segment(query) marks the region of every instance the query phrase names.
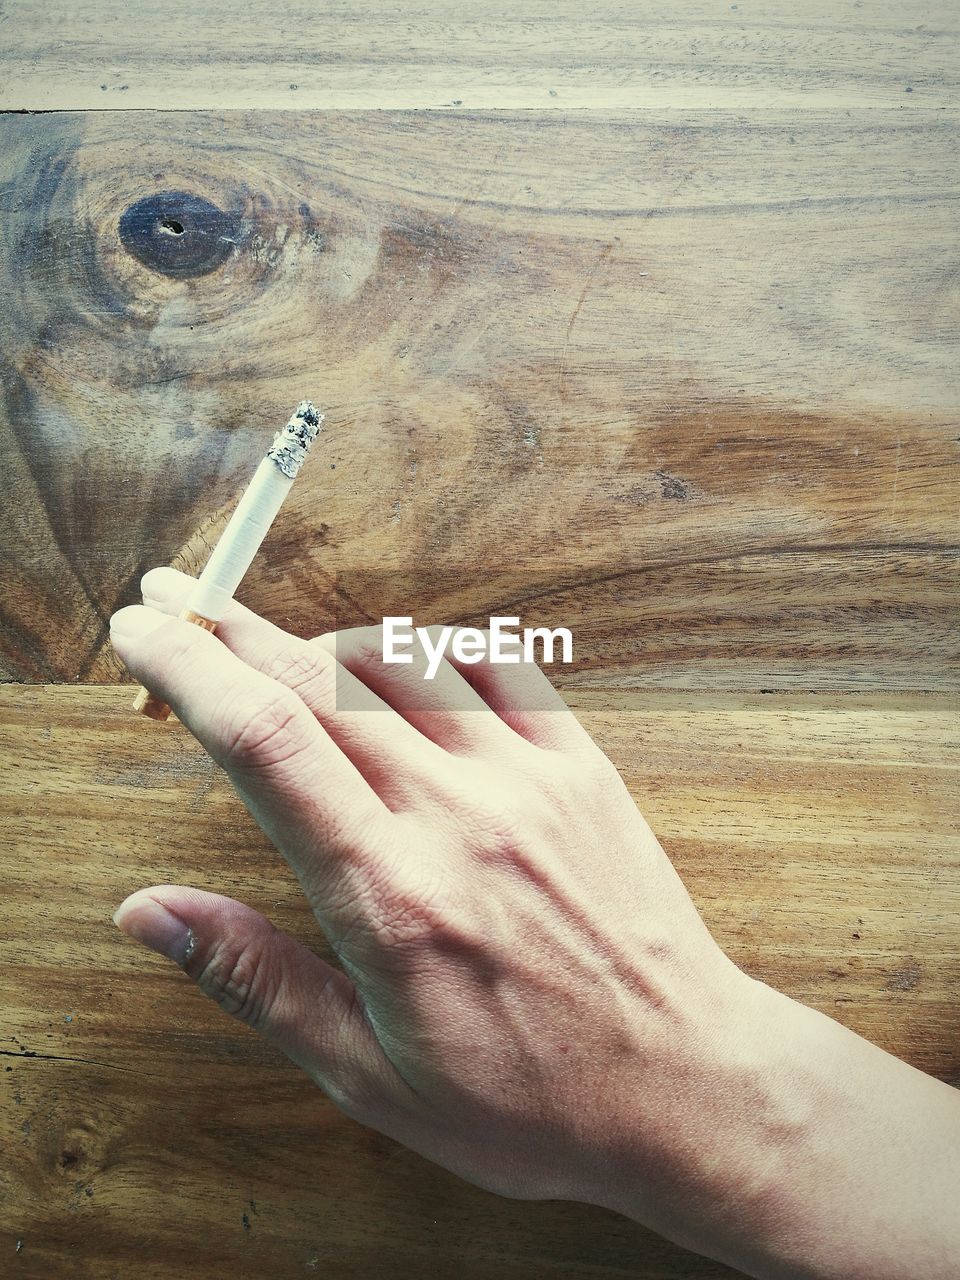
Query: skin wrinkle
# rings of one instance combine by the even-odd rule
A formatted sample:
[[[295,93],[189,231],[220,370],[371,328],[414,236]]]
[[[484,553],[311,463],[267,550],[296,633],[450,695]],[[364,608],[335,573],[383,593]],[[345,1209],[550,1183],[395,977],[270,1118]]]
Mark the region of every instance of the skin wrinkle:
[[[286,686],[300,697],[305,689],[310,692],[314,702],[327,708],[333,707],[336,681],[336,663],[322,649],[302,647],[295,645],[280,649],[266,660],[263,669],[268,677]],[[309,705],[310,699],[304,699]]]
[[[273,700],[253,709],[246,715],[243,705],[234,708],[224,754],[225,761],[234,771],[252,772],[262,770],[275,770],[298,759],[309,756],[311,744],[303,723],[303,705],[292,701],[290,694],[277,694]]]
[[[220,941],[207,953],[195,978],[200,988],[215,999],[225,1011],[238,1017],[240,1021],[257,1028],[261,1025],[267,1002],[260,994],[260,986],[269,986],[267,965],[263,964],[263,950],[258,939],[238,951],[228,950],[228,944]]]

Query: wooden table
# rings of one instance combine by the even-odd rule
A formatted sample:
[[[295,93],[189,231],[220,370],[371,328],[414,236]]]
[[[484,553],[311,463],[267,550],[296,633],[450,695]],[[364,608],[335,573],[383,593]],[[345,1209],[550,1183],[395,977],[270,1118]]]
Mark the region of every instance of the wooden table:
[[[343,1117],[296,1069],[209,1004],[173,967],[124,940],[109,917],[126,893],[151,883],[190,882],[241,897],[323,950],[294,881],[191,737],[132,716],[129,689],[105,638],[109,613],[136,598],[139,575],[157,562],[198,568],[269,437],[302,395],[323,403],[330,429],[242,590],[248,604],[303,635],[411,610],[419,622],[475,622],[497,612],[574,629],[576,662],[555,683],[622,771],[720,942],[741,965],[927,1070],[959,1084],[960,880],[957,648],[960,386],[958,16],[954,5],[834,4],[679,4],[493,5],[472,19],[454,3],[246,12],[241,24],[227,5],[44,7],[16,0],[3,13],[3,107],[0,180],[5,495],[0,507],[3,936],[0,942],[0,1270],[19,1277],[477,1277],[715,1277],[732,1274],[586,1205],[512,1203],[475,1189]]]

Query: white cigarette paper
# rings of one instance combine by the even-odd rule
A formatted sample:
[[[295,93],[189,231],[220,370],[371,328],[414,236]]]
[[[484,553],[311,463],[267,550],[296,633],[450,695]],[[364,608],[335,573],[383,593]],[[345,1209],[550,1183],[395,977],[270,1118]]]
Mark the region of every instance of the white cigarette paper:
[[[213,622],[220,621],[286,497],[313,441],[319,432],[323,418],[309,401],[302,401],[288,423],[276,436],[213,551],[187,604],[188,610]]]

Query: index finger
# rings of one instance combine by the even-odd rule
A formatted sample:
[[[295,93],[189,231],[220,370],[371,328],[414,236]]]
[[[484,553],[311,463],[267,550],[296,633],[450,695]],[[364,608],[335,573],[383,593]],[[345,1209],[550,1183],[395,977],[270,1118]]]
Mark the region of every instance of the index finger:
[[[169,618],[141,605],[121,609],[111,620],[111,640],[120,658],[137,679],[168,702],[179,718],[228,774],[254,818],[290,863],[319,915],[324,913],[324,902],[354,898],[335,887],[337,880],[363,879],[379,844],[390,841],[392,814],[294,691],[247,666],[212,634],[178,618]]]

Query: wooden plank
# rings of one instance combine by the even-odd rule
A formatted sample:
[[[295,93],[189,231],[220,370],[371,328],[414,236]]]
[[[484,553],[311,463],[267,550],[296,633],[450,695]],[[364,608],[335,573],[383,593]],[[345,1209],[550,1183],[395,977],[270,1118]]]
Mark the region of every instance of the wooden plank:
[[[529,0],[522,7],[496,0],[475,11],[451,0],[395,5],[377,0],[272,6],[254,2],[239,12],[228,0],[206,0],[200,5],[174,0],[151,14],[122,0],[99,0],[82,6],[9,0],[2,15],[2,107],[20,109],[178,108],[545,108],[705,108],[955,106],[960,85],[960,20],[951,0],[925,0],[905,8],[891,0],[838,4],[823,0],[787,6],[772,0],[714,3],[698,0],[636,5],[626,0],[607,0],[589,7],[550,0]]]
[[[529,1280],[563,1275],[712,1280],[732,1273],[676,1249],[614,1214],[563,1203],[518,1205],[479,1191],[344,1117],[290,1064],[202,997],[171,965],[125,941],[108,919],[123,895],[145,884],[181,880],[240,897],[328,956],[296,884],[194,740],[177,726],[159,727],[131,715],[126,687],[0,689],[0,754],[20,767],[5,771],[0,796],[0,866],[8,922],[0,943],[0,1142],[0,1248],[22,1276],[167,1277],[175,1273],[216,1280],[228,1273],[292,1277],[332,1268],[342,1277],[438,1275]],[[957,988],[960,977],[960,700],[917,696],[827,697],[634,693],[596,689],[570,695],[577,713],[623,773],[722,945],[750,972],[805,1000],[926,1070],[960,1085]]]
[[[161,1054],[152,1074],[127,1075],[88,1063],[14,1057],[8,1074],[0,1067],[5,1093],[21,1100],[0,1112],[0,1137],[8,1155],[0,1222],[0,1248],[17,1280],[65,1275],[81,1280],[121,1280],[132,1273],[149,1280],[188,1275],[199,1280],[223,1280],[224,1276],[295,1278],[326,1274],[345,1280],[405,1280],[443,1268],[468,1280],[547,1278],[575,1274],[589,1280],[723,1280],[737,1273],[676,1248],[624,1218],[585,1205],[557,1202],[517,1204],[470,1187],[394,1143],[345,1121],[297,1069],[276,1061],[264,1067],[224,1062],[197,1077],[192,1063]],[[118,1016],[130,1015],[120,998],[113,1000]]]
[[[6,402],[0,430],[13,500],[0,510],[4,671],[13,680],[104,682],[121,678],[104,638],[108,613],[133,599],[143,569],[169,560],[195,570],[276,427],[304,394],[327,408],[329,430],[243,590],[250,604],[303,634],[413,610],[418,622],[474,620],[519,610],[528,624],[564,621],[574,626],[577,663],[567,685],[725,689],[956,690],[959,366],[956,309],[959,133],[953,112],[768,112],[748,124],[738,115],[283,113],[6,116],[2,126],[0,281],[16,303],[0,317]],[[137,202],[179,189],[190,197],[163,197],[132,237],[120,238],[120,221]],[[213,238],[197,232],[197,197],[222,211]],[[184,226],[181,261],[160,216]]]

